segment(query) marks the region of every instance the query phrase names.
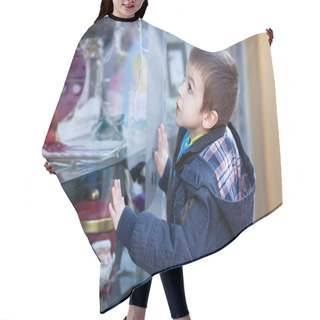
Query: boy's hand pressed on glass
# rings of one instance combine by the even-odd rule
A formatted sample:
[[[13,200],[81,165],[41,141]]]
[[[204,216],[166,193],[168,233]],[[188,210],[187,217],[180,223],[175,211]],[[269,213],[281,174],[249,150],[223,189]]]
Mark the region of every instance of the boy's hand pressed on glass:
[[[154,155],[157,168],[160,178],[162,177],[169,155],[168,142],[164,126],[165,125],[161,124],[158,130],[158,151],[155,151]],[[116,179],[113,186],[111,190],[113,206],[110,202],[109,208],[113,222],[115,230],[116,230],[123,211],[125,207],[124,198],[122,195],[121,190],[120,180]]]
[[[121,189],[120,180],[115,178],[113,187],[111,188],[113,207],[111,201],[109,204],[109,208],[114,227],[115,231],[116,230],[123,211],[125,207],[124,197],[122,196]]]
[[[165,131],[164,125],[162,124],[161,124],[158,130],[158,151],[155,151],[154,156],[157,168],[158,173],[160,177],[160,179],[163,175],[165,168],[169,155],[168,143]]]

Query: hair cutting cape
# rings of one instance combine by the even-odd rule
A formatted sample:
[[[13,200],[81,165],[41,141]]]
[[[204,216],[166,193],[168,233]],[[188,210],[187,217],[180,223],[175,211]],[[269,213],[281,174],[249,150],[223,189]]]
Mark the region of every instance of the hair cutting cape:
[[[181,177],[182,193],[174,195],[175,200],[180,201],[181,211],[175,213],[180,220],[170,216],[175,203],[167,205],[166,185],[160,188],[153,152],[157,149],[157,129],[164,123],[169,145],[170,158],[174,159],[177,138],[181,132],[175,123],[177,90],[183,81],[186,65],[192,45],[139,19],[132,22],[117,21],[106,16],[88,29],[78,43],[68,74],[42,149],[43,156],[53,167],[64,191],[72,203],[78,215],[84,232],[101,264],[100,283],[100,313],[105,312],[118,304],[130,295],[132,289],[147,281],[152,275],[173,267],[191,262],[222,249],[238,236],[242,231],[280,206],[282,201],[280,158],[274,82],[270,50],[266,34],[257,34],[226,49],[235,60],[238,68],[240,88],[237,105],[226,134],[238,132],[243,149],[238,145],[239,151],[243,156],[244,176],[240,176],[245,187],[240,198],[227,199],[219,193],[206,194],[207,200],[197,207],[197,201],[191,200],[203,197],[205,193],[199,184],[204,175],[200,165],[192,170],[192,164],[185,166],[182,173],[174,173]],[[123,218],[126,222],[115,233],[108,206],[112,199],[110,191],[114,179],[120,179],[122,191],[126,204],[132,211]],[[172,171],[168,161],[166,170]]]

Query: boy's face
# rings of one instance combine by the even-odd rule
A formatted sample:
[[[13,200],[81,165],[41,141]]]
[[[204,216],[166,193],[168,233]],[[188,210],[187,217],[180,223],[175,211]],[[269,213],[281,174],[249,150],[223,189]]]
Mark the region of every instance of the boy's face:
[[[178,90],[178,97],[176,109],[176,123],[178,126],[186,128],[188,131],[191,139],[198,135],[206,132],[202,125],[204,114],[200,114],[203,102],[203,98],[205,86],[201,73],[192,65],[188,62],[186,68],[186,76],[184,82]]]

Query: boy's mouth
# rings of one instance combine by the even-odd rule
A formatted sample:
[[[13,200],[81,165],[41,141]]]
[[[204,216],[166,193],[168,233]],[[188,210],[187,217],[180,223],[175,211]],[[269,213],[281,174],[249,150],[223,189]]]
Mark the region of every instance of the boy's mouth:
[[[180,111],[179,112],[181,111],[179,107],[178,102],[176,102],[176,111]]]

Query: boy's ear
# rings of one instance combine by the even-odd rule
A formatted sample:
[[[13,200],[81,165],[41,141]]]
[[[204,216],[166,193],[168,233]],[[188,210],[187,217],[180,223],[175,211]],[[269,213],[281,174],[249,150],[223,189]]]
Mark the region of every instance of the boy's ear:
[[[212,110],[206,114],[205,115],[204,119],[203,117],[202,125],[204,129],[208,129],[209,130],[214,127],[214,126],[218,121],[218,115],[216,111],[214,110]]]

